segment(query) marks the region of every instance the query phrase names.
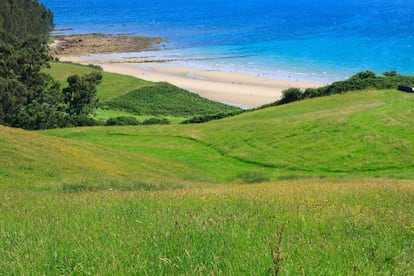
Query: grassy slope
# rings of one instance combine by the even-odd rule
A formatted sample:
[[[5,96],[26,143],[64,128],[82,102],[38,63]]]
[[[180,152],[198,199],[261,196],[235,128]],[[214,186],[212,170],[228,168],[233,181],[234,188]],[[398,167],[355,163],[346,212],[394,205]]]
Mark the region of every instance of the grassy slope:
[[[144,87],[153,85],[153,83],[130,76],[111,73],[105,72],[103,70],[103,82],[97,87],[99,102],[105,102],[134,90]],[[66,81],[69,76],[77,74],[81,75],[89,73],[96,69],[86,66],[82,66],[75,64],[65,63],[51,62],[51,69],[46,71],[53,76],[53,78],[60,82],[63,86],[67,85]]]
[[[113,109],[123,110],[135,114],[161,116],[170,116],[191,117],[197,115],[213,115],[221,113],[232,113],[241,109],[205,99],[196,94],[187,91],[167,83],[158,83],[153,86],[141,88],[120,96],[104,103],[107,106]]]
[[[414,137],[413,130],[414,95],[391,90],[358,92],[306,101],[244,114],[240,116],[198,125],[154,126],[63,129],[37,133],[0,127],[0,274],[89,274],[209,274],[266,274],[272,266],[268,241],[276,242],[278,229],[285,223],[280,270],[283,274],[365,275],[389,274],[410,275],[414,270],[414,208],[414,186],[412,180],[391,180],[396,177],[412,178]],[[268,178],[270,183],[251,185],[204,185],[210,183],[259,181]],[[276,180],[297,176],[343,176],[349,180],[307,178],[287,181]],[[186,189],[151,192],[134,190],[180,188]],[[362,180],[354,178],[380,176],[382,179]],[[46,136],[42,134],[65,137],[70,139]]]
[[[189,183],[188,179],[193,179],[190,185],[198,185],[197,170],[181,164],[171,162],[140,153],[120,151],[115,149],[106,148],[89,143],[71,141],[45,136],[30,132],[0,126],[0,180],[0,190],[33,190],[37,191],[104,190],[112,189],[129,190],[154,190],[168,188],[184,187]],[[180,175],[176,175],[176,171],[180,171]]]
[[[229,170],[225,164],[230,160],[249,168],[247,172],[258,171],[268,178],[304,176],[391,177],[414,178],[414,133],[410,130],[414,129],[414,95],[389,90],[387,91],[363,91],[309,100],[279,107],[261,110],[222,120],[200,125],[165,127],[105,128],[54,130],[45,133],[68,138],[92,142],[107,147],[126,151],[143,153],[167,160],[199,167],[202,159],[208,174],[215,174],[215,170],[225,171],[229,179],[235,179],[241,172],[237,167]],[[199,152],[207,152],[199,156]]]

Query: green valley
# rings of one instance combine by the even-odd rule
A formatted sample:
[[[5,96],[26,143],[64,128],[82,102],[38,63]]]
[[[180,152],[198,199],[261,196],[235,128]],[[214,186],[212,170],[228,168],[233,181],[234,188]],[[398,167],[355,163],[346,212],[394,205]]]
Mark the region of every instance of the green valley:
[[[413,212],[414,186],[412,182],[414,136],[411,132],[414,102],[414,95],[391,90],[367,90],[320,98],[245,113],[237,116],[203,124],[187,125],[71,128],[32,132],[2,127],[0,132],[1,188],[1,243],[0,272],[18,274],[27,272],[53,274],[103,273],[118,274],[263,274],[275,272],[276,265],[282,274],[410,274],[413,270]],[[275,251],[281,234],[281,258],[277,262],[271,258],[270,244]]]

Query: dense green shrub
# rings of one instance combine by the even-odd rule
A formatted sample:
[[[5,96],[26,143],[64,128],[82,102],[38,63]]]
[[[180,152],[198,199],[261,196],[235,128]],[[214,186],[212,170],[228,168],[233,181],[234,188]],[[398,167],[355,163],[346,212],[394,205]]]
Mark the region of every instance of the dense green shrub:
[[[234,116],[240,114],[244,112],[243,110],[241,110],[233,112],[229,113],[221,113],[212,115],[196,116],[193,117],[182,122],[182,124],[201,123],[207,122],[209,121],[216,120],[228,117]]]
[[[397,72],[394,70],[386,72],[383,73],[384,76],[392,77],[397,76]]]
[[[134,125],[139,125],[140,123],[135,117],[123,116],[119,116],[119,117],[107,119],[106,125],[111,126],[115,126],[115,125],[119,126]]]
[[[303,94],[299,88],[289,88],[289,89],[282,91],[282,97],[279,102],[281,104],[285,104],[291,102],[300,100],[303,98]]]
[[[169,124],[170,122],[168,119],[164,118],[160,119],[161,118],[150,118],[145,120],[144,120],[142,124],[145,125],[162,124]]]
[[[88,116],[84,115],[80,115],[78,116],[74,116],[68,117],[68,124],[65,126],[92,126],[103,125],[100,122]]]

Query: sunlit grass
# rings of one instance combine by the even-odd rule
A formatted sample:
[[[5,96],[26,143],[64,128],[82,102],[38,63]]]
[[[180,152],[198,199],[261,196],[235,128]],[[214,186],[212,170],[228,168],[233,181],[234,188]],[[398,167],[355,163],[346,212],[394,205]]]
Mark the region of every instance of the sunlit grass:
[[[288,176],[371,177],[389,177],[410,178],[414,177],[414,130],[414,95],[390,90],[386,91],[362,91],[310,100],[273,108],[250,112],[234,117],[198,125],[175,126],[102,128],[67,130],[52,130],[44,133],[91,142],[107,147],[143,153],[176,162],[199,163],[194,156],[205,149],[221,158],[205,155],[204,162],[214,164],[209,167],[217,169],[208,171],[213,173],[229,160],[238,164],[244,164],[252,169],[262,170],[271,179]],[[192,145],[197,145],[197,150],[191,149]],[[169,142],[174,142],[173,148]]]
[[[60,193],[6,192],[0,194],[0,274],[63,274],[68,273],[117,274],[121,273],[132,274],[224,274],[265,275],[272,266],[268,242],[274,240],[281,225],[285,224],[281,252],[280,273],[292,275],[305,274],[343,275],[347,274],[370,275],[411,275],[414,269],[414,227],[412,203],[414,199],[414,187],[412,182],[387,180],[365,181],[295,181],[243,186],[222,186],[211,188],[153,192],[74,192]]]
[[[286,275],[411,275],[414,271],[414,151],[414,113],[414,95],[390,91],[364,91],[305,101],[289,105],[251,112],[231,118],[195,125],[144,126],[128,127],[91,127],[30,132],[0,126],[0,274],[51,274],[217,275],[265,275],[272,272],[273,264],[268,242],[276,244],[278,231],[284,225],[281,248],[280,273]]]

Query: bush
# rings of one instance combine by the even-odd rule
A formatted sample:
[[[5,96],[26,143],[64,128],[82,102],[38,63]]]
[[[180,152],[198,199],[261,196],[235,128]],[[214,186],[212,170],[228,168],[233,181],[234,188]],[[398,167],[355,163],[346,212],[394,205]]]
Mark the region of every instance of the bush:
[[[414,87],[414,76],[406,76],[400,75],[395,71],[386,72],[381,76],[376,76],[372,71],[362,71],[343,81],[338,81],[326,86],[315,88],[307,88],[303,93],[297,88],[292,88],[282,91],[283,94],[282,99],[273,103],[262,106],[262,108],[284,104],[307,98],[311,98],[336,94],[339,94],[351,91],[361,90],[370,88],[375,89],[397,89],[398,85],[403,83]]]
[[[244,112],[246,112],[242,110],[239,110],[239,111],[228,113],[221,113],[213,115],[197,116],[195,116],[189,119],[182,122],[182,124],[183,124],[202,123],[214,120],[218,120],[224,118],[238,115]]]
[[[134,117],[122,116],[118,116],[120,117],[112,118],[108,119],[106,123],[107,126],[113,126],[117,125],[119,126],[134,125],[138,125],[141,123]]]
[[[394,70],[392,71],[384,72],[383,75],[385,76],[392,77],[397,76],[397,72]]]
[[[282,93],[282,97],[279,101],[279,104],[285,104],[291,102],[297,101],[302,99],[303,98],[303,94],[299,88],[290,88],[286,90],[283,90]]]
[[[371,78],[376,78],[376,76],[374,72],[370,71],[366,70],[368,71],[365,71],[359,72],[349,78],[352,79],[359,79],[359,80]]]
[[[94,119],[87,116],[82,116],[72,116],[68,118],[69,124],[67,125],[72,126],[94,126],[101,125],[101,123]]]
[[[143,121],[143,125],[147,125],[160,124],[169,124],[170,122],[169,120],[165,118],[161,119],[157,118],[151,118],[147,119]]]
[[[302,96],[304,97],[302,98],[312,98],[321,96],[321,90],[314,88],[307,88],[304,92]]]

